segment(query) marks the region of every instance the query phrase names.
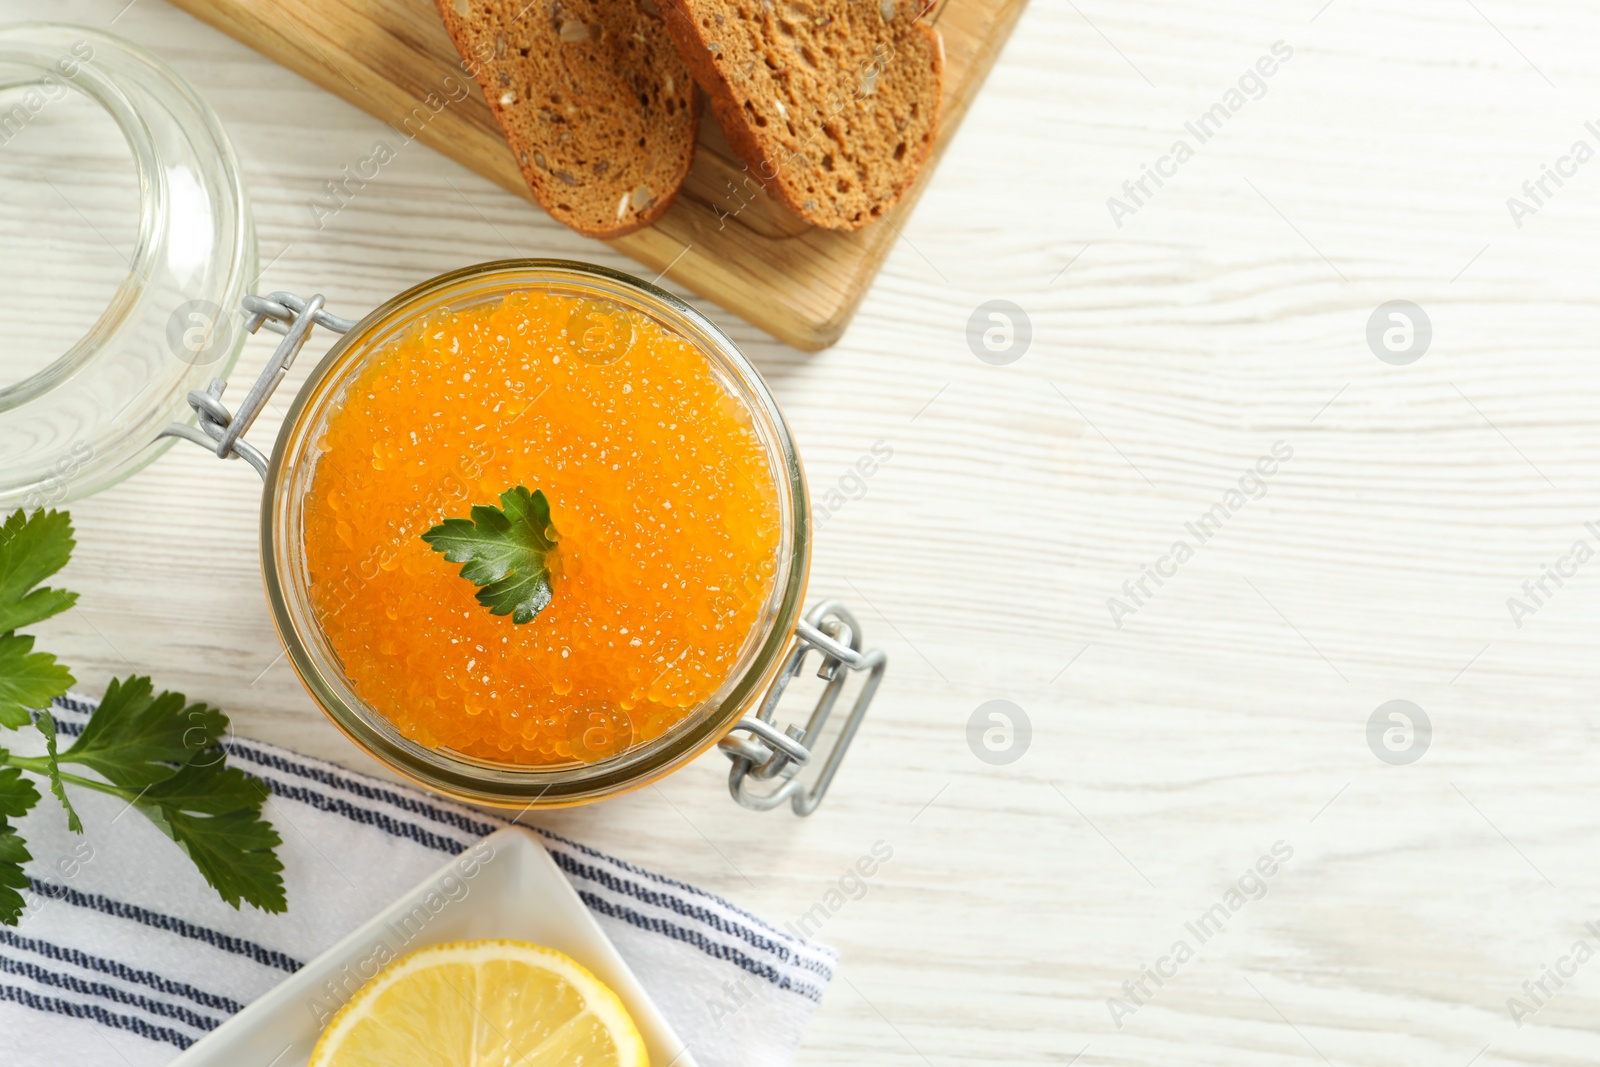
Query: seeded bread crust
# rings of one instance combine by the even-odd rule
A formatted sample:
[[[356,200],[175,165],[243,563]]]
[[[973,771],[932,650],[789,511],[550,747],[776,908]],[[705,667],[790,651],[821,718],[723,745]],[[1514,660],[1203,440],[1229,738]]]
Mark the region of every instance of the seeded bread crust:
[[[688,70],[676,52],[652,0],[436,0],[448,32],[479,83],[536,199],[553,217],[583,235],[613,239],[651,224],[668,210],[691,167],[698,127],[699,103]]]
[[[938,33],[920,19],[916,0],[663,0],[667,27],[698,83],[705,89],[728,141],[749,170],[776,198],[813,225],[856,231],[886,212],[903,195],[930,154],[937,132],[943,81],[943,47]]]

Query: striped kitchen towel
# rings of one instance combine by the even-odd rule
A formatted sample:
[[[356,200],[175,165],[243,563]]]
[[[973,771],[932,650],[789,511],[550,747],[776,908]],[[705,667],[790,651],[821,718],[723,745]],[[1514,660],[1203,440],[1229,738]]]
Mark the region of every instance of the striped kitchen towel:
[[[233,763],[264,780],[273,791],[264,811],[279,831],[291,910],[280,916],[226,906],[155,827],[108,795],[74,792],[87,832],[74,836],[48,793],[20,825],[31,852],[29,903],[18,927],[0,927],[0,1063],[8,1067],[162,1065],[481,838],[507,824],[505,819],[263,743],[236,739],[229,744]],[[837,963],[835,951],[784,932],[713,894],[658,875],[548,832],[538,831],[551,855],[699,1063],[708,1067],[788,1064]],[[69,695],[54,710],[63,733],[78,734],[94,703]]]

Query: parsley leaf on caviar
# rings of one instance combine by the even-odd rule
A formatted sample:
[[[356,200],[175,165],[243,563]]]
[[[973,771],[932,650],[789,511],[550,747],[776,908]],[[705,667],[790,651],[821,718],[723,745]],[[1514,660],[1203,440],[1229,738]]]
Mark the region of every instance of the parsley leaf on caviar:
[[[551,602],[553,593],[546,558],[559,537],[551,524],[549,503],[542,490],[532,491],[520,485],[501,494],[501,510],[489,505],[473,505],[470,519],[449,518],[420,536],[449,562],[465,563],[458,574],[480,588],[475,598],[495,615],[511,614],[515,624],[528,623]]]
[[[10,821],[35,806],[41,794],[23,772],[44,777],[67,811],[69,828],[80,833],[83,826],[69,799],[67,785],[110,794],[138,808],[179,845],[222,898],[237,908],[243,901],[269,912],[283,912],[287,905],[276,848],[281,838],[261,814],[269,788],[240,770],[224,766],[226,754],[220,744],[228,729],[228,720],[219,710],[172,692],[156,692],[148,677],[114,680],[70,747],[60,752],[58,723],[47,709],[75,680],[49,653],[33,651],[33,636],[15,634],[14,627],[35,623],[72,606],[77,594],[37,586],[67,563],[75,543],[67,512],[18,511],[0,526],[0,727],[22,728],[35,718],[46,743],[44,756],[20,756],[0,747],[0,924],[15,926],[26,903],[20,893],[29,883],[21,864],[32,858]],[[62,769],[75,764],[96,777]]]

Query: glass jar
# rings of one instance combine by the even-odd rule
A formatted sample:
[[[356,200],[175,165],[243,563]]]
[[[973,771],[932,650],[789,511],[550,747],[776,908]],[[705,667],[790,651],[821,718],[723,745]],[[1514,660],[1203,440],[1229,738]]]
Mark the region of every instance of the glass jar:
[[[770,689],[791,657],[799,625],[831,643],[837,668],[875,669],[860,653],[858,627],[839,607],[807,624],[800,618],[810,555],[810,518],[804,474],[788,426],[763,380],[727,336],[696,310],[663,290],[602,267],[552,260],[513,260],[480,264],[436,277],[394,297],[344,333],[316,368],[292,404],[266,470],[261,522],[263,567],[275,621],[297,674],[332,721],[361,748],[414,781],[460,799],[489,804],[539,807],[574,804],[635,789],[677,768],[728,735]],[[553,293],[638,313],[690,342],[706,358],[716,379],[749,417],[777,481],[781,534],[776,575],[767,599],[732,671],[716,693],[663,735],[596,762],[534,767],[492,762],[422,745],[408,738],[354,690],[317,619],[307,563],[304,516],[317,470],[317,444],[349,385],[387,346],[432,313],[492,304],[521,291]],[[821,728],[777,736],[798,743],[774,770],[796,769],[811,757],[799,751]],[[765,744],[755,727],[745,726],[754,744]],[[765,764],[774,754],[768,752],[753,764]],[[827,648],[807,642],[827,658]]]

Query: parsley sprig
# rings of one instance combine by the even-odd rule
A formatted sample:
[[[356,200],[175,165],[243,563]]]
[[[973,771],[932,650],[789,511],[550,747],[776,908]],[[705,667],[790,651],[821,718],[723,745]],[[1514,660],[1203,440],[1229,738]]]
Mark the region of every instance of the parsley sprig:
[[[42,796],[24,772],[43,778],[66,812],[69,829],[82,833],[82,822],[70,799],[68,786],[110,794],[138,809],[189,856],[207,882],[233,907],[245,902],[267,912],[283,912],[287,905],[276,849],[282,839],[260,814],[268,789],[258,780],[226,764],[227,717],[217,709],[168,691],[156,693],[149,677],[113,680],[86,725],[67,748],[59,748],[63,732],[47,708],[75,682],[71,672],[48,652],[34,651],[34,638],[14,631],[69,609],[77,594],[41,585],[68,562],[75,543],[68,513],[18,510],[0,526],[0,726],[14,730],[34,724],[46,740],[43,756],[20,756],[0,747],[0,924],[16,925],[26,904],[21,892],[29,883],[22,865],[32,858],[12,822],[32,809]]]
[[[550,604],[553,594],[547,558],[560,537],[551,522],[550,506],[544,492],[519,485],[501,494],[502,509],[487,505],[473,505],[470,519],[449,518],[421,534],[422,539],[451,562],[465,563],[458,574],[479,588],[475,598],[495,615],[511,614],[515,624],[528,623]]]

